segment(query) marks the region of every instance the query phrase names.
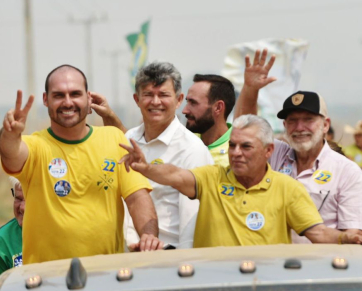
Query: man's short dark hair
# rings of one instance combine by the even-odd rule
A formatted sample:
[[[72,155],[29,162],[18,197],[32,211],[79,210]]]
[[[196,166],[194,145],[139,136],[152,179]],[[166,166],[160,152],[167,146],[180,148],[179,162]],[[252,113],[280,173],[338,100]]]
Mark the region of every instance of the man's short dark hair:
[[[63,68],[64,67],[71,68],[77,71],[82,75],[84,79],[86,93],[88,90],[88,86],[87,79],[84,73],[79,69],[71,65],[65,64],[59,66],[54,69],[47,75],[45,83],[45,92],[48,93],[49,87],[49,81],[50,77],[53,73],[59,69]]]
[[[195,74],[193,81],[196,82],[207,82],[211,84],[208,95],[209,104],[212,104],[219,100],[224,101],[225,105],[225,109],[224,116],[225,120],[226,120],[233,108],[235,104],[235,92],[233,84],[229,80],[219,75],[206,74],[208,75]]]

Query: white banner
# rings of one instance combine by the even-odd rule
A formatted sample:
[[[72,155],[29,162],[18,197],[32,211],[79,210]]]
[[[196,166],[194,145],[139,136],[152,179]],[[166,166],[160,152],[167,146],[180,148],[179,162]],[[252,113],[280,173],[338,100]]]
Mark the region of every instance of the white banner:
[[[302,65],[306,57],[309,45],[308,41],[301,39],[266,39],[262,40],[234,45],[230,47],[224,61],[224,67],[221,74],[233,83],[239,94],[244,82],[245,57],[248,53],[252,63],[256,49],[262,50],[264,48],[268,49],[268,60],[273,53],[277,57],[269,75],[277,78],[277,80],[260,90],[258,100],[259,114],[268,120],[275,132],[282,132],[284,128],[281,121],[275,116],[282,108],[283,103],[286,98],[298,90],[298,86],[301,75],[301,71]]]

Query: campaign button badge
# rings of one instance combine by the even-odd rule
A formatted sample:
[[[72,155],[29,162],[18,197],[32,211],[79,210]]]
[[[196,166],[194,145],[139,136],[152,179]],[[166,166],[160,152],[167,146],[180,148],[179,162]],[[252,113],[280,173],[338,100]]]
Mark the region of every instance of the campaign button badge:
[[[54,158],[49,164],[48,168],[49,172],[52,176],[56,178],[60,178],[64,176],[67,172],[67,165],[65,161],[63,159],[59,158]]]
[[[292,173],[292,165],[291,163],[286,161],[287,162],[284,162],[282,166],[279,170],[279,172],[284,174],[289,175]]]
[[[256,211],[249,213],[247,217],[246,218],[246,224],[247,226],[250,230],[257,231],[264,227],[265,222],[265,218],[264,217],[260,212],[254,212]]]
[[[156,165],[160,164],[164,164],[164,161],[162,159],[158,158],[156,159],[152,161],[151,160],[151,164],[155,164]]]
[[[234,198],[235,187],[232,184],[220,183],[218,186],[219,193],[221,194],[221,197],[228,199]]]
[[[312,177],[315,182],[319,184],[325,184],[331,181],[332,179],[332,173],[328,171],[322,170],[318,170],[313,173]]]
[[[22,266],[22,253],[14,255],[13,256],[12,258],[13,262],[13,267],[18,267]]]
[[[59,180],[54,186],[54,190],[57,196],[62,197],[69,195],[69,194],[71,191],[71,187],[70,183],[64,180]]]

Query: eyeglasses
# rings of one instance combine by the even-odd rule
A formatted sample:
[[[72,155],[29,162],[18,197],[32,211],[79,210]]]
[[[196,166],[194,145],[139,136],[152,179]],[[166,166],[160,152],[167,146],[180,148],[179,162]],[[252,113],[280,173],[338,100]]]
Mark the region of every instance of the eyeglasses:
[[[11,188],[12,196],[15,197],[15,192],[14,188]]]

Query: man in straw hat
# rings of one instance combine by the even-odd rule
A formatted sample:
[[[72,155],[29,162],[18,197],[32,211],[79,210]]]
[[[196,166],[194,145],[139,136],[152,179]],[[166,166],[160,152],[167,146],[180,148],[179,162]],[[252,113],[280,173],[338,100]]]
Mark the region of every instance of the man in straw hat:
[[[362,168],[362,120],[359,120],[354,128],[348,125],[345,128],[345,132],[350,133],[354,135],[355,143],[346,147],[343,149],[346,156],[358,164],[358,166]]]

